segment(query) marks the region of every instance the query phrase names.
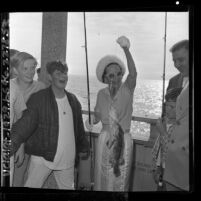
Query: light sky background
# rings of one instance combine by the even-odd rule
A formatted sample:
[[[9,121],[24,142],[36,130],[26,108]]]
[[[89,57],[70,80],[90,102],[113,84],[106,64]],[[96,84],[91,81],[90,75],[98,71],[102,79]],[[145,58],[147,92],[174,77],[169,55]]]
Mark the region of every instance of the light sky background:
[[[134,59],[138,73],[138,78],[145,79],[162,79],[164,56],[164,42],[165,20],[165,12],[86,12],[87,47],[88,51],[88,57],[89,75],[95,75],[96,66],[100,58],[108,54],[113,54],[119,56],[126,65],[126,59],[123,51],[116,41],[119,36],[124,35],[128,37],[131,44],[130,51]],[[25,51],[33,55],[37,59],[40,67],[42,26],[42,13],[10,13],[10,47],[21,51]],[[69,67],[69,74],[86,75],[85,47],[81,47],[85,44],[84,35],[84,23],[83,12],[68,12],[67,41],[67,55],[66,60]],[[166,80],[179,72],[174,67],[172,60],[172,56],[169,50],[173,44],[181,40],[189,38],[189,12],[168,12],[167,17],[166,55]]]

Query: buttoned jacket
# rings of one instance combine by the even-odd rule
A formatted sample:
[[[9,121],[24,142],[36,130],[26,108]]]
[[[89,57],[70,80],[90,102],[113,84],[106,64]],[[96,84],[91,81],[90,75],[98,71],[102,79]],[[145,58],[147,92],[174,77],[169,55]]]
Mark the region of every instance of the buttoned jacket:
[[[184,87],[180,95],[178,96],[176,104],[176,116],[177,122],[173,131],[171,137],[168,147],[168,150],[166,163],[164,179],[169,182],[178,187],[185,190],[189,190],[189,86],[185,87]]]

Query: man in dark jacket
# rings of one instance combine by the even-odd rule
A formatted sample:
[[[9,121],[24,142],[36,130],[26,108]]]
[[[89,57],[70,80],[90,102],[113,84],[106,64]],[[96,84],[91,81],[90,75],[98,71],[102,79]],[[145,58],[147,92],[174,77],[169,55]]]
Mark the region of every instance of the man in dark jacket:
[[[188,82],[189,78],[189,40],[183,40],[178,42],[171,47],[170,52],[172,53],[172,57],[174,64],[175,68],[179,71],[179,73],[171,78],[170,78],[166,92],[170,90],[170,89],[179,88],[183,88],[186,83]],[[165,107],[163,106],[162,116],[166,115],[165,114]]]
[[[68,76],[68,66],[59,61],[54,61],[49,63],[46,66],[51,82],[51,86],[32,95],[27,103],[27,108],[23,114],[22,118],[13,125],[11,132],[11,140],[12,142],[11,155],[14,154],[22,143],[26,142],[25,147],[25,152],[31,156],[27,179],[25,183],[25,187],[29,187],[40,188],[53,170],[57,184],[60,189],[74,189],[74,168],[77,164],[79,154],[83,158],[88,158],[89,154],[89,144],[86,138],[82,118],[81,105],[77,99],[76,96],[66,91],[65,88],[67,84]]]

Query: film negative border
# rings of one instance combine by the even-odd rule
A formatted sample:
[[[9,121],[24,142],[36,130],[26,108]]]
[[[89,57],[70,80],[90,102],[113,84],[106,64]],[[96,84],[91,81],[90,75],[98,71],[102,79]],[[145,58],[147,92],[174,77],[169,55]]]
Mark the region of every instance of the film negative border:
[[[1,186],[4,187],[8,187],[10,182],[9,183],[10,177],[10,149],[11,145],[10,134],[10,99],[9,80],[10,76],[9,75],[9,26],[9,14],[7,13],[1,13]]]

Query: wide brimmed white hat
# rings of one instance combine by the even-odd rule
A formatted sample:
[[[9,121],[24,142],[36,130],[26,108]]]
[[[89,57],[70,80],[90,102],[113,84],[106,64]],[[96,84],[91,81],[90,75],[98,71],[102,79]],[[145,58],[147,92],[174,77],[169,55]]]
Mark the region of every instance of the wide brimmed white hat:
[[[100,82],[104,83],[102,79],[103,74],[105,69],[109,64],[114,63],[118,64],[121,67],[123,75],[124,75],[124,74],[126,70],[124,63],[116,56],[114,55],[106,55],[108,56],[103,56],[105,57],[101,58],[97,65],[96,72],[97,77]]]

